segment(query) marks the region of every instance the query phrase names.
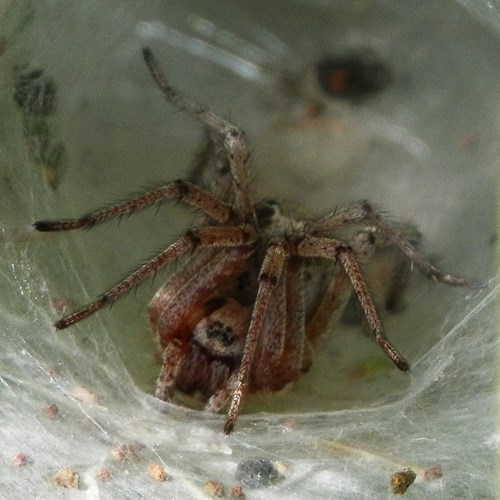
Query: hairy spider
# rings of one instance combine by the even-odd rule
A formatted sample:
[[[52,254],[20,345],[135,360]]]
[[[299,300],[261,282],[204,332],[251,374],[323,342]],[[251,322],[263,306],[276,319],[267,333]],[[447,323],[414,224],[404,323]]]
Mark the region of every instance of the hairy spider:
[[[126,292],[174,261],[180,261],[182,265],[155,294],[148,308],[151,325],[162,352],[163,365],[157,381],[155,396],[169,402],[176,391],[200,395],[208,411],[218,412],[230,402],[224,428],[225,434],[232,431],[247,392],[277,391],[298,378],[311,367],[313,348],[317,340],[326,330],[332,315],[340,312],[354,291],[372,337],[400,370],[407,371],[410,366],[385,336],[379,316],[360,268],[389,249],[398,255],[386,272],[389,277],[385,290],[387,303],[394,299],[394,290],[402,285],[401,271],[414,265],[433,280],[456,286],[476,286],[474,281],[442,273],[416,248],[404,226],[390,224],[365,201],[317,218],[295,218],[271,198],[254,203],[247,164],[249,153],[243,133],[236,127],[213,112],[184,98],[168,85],[150,49],[144,48],[143,56],[154,81],[168,102],[192,115],[206,127],[210,139],[199,158],[198,165],[210,165],[216,172],[210,190],[185,180],[177,180],[128,201],[71,220],[39,221],[33,225],[38,231],[61,231],[91,227],[167,200],[178,200],[202,213],[202,222],[188,230],[176,241],[92,302],[55,323],[57,329],[67,328],[117,300]]]

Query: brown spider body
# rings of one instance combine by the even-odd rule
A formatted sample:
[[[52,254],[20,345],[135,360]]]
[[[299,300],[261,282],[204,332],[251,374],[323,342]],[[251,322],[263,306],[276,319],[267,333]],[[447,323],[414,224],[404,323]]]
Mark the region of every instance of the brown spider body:
[[[255,206],[255,234],[259,235],[255,244],[234,249],[208,250],[190,260],[160,288],[149,305],[150,322],[163,354],[163,368],[157,383],[156,396],[163,400],[170,401],[176,391],[199,396],[205,402],[207,411],[220,411],[230,396],[228,391],[239,368],[258,288],[258,273],[270,241],[279,239],[286,245],[291,245],[304,231],[306,223],[284,215],[279,204],[273,200],[265,200]],[[310,369],[315,341],[322,335],[335,316],[339,317],[352,291],[345,273],[333,264],[309,259],[289,258],[268,305],[265,322],[260,333],[248,382],[248,392],[277,392]],[[356,233],[351,239],[359,263],[374,259],[386,249],[374,236],[372,231],[366,229]],[[397,279],[406,281],[408,265],[400,256],[391,255],[391,260],[382,254],[381,261],[386,264],[380,273],[378,284],[390,291]],[[393,295],[400,296],[401,285]]]
[[[144,49],[143,54],[150,73],[167,101],[198,119],[207,129],[208,140],[193,171],[194,178],[208,166],[214,171],[214,179],[209,190],[189,181],[178,180],[123,203],[90,213],[78,219],[35,222],[35,228],[43,232],[87,228],[168,200],[176,200],[200,211],[203,215],[200,225],[185,232],[180,238],[91,303],[54,323],[57,329],[67,328],[120,298],[126,292],[174,261],[182,264],[155,295],[148,308],[151,325],[162,352],[162,365],[155,394],[168,402],[177,390],[200,396],[209,411],[219,411],[231,401],[224,429],[227,434],[232,431],[247,392],[278,391],[310,369],[315,342],[327,329],[332,317],[341,313],[350,297],[354,296],[371,336],[400,370],[408,371],[408,364],[386,338],[375,303],[389,309],[396,309],[410,269],[414,266],[434,280],[456,286],[477,286],[478,282],[445,274],[435,268],[415,246],[415,231],[408,227],[389,223],[365,201],[317,218],[297,218],[290,212],[283,212],[278,202],[267,200],[257,203],[253,200],[247,162],[249,154],[244,135],[239,129],[216,114],[182,97],[167,84],[150,50]],[[365,279],[370,262],[380,263],[371,288],[379,288],[379,300],[373,300]]]
[[[228,388],[241,363],[245,341],[258,288],[258,273],[267,247],[272,238],[287,239],[286,228],[293,226],[294,220],[281,216],[277,202],[267,200],[256,206],[255,233],[259,235],[255,244],[234,249],[216,251],[208,250],[192,260],[165,283],[156,294],[149,306],[150,321],[163,353],[163,369],[159,379],[156,394],[160,399],[169,400],[173,389],[190,394],[198,392],[207,403],[207,409],[219,412],[229,396]],[[305,335],[306,318],[310,317],[319,300],[317,296],[321,288],[309,287],[309,305],[296,292],[303,289],[303,267],[300,261],[288,262],[269,302],[265,324],[260,334],[255,356],[256,360],[252,365],[248,385],[249,392],[277,391],[300,376],[311,364],[311,342]]]

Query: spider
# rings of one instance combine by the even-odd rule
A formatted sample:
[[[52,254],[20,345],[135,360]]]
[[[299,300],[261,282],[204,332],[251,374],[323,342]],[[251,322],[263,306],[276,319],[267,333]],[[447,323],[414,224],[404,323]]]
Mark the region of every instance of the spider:
[[[65,329],[116,301],[129,290],[174,261],[181,264],[154,296],[148,307],[150,323],[162,353],[162,365],[154,394],[163,401],[172,401],[175,393],[197,394],[205,404],[206,411],[217,412],[229,406],[223,432],[232,433],[246,395],[260,391],[278,391],[304,374],[311,367],[314,345],[327,329],[332,316],[342,311],[351,296],[356,297],[372,337],[394,364],[402,371],[410,370],[408,363],[386,337],[373,299],[361,268],[389,250],[398,256],[387,269],[388,284],[384,289],[388,303],[401,282],[401,271],[414,266],[433,280],[455,286],[476,286],[477,282],[441,272],[417,249],[404,225],[389,224],[366,200],[316,218],[298,218],[273,199],[253,200],[248,164],[249,151],[243,132],[217,114],[181,96],[167,83],[151,50],[144,47],[143,58],[154,81],[168,102],[191,115],[204,125],[209,139],[197,163],[214,168],[216,178],[208,189],[188,180],[177,180],[132,199],[75,219],[38,221],[33,224],[37,231],[62,231],[92,227],[169,200],[180,202],[200,212],[200,223],[89,304],[57,321],[55,328]]]

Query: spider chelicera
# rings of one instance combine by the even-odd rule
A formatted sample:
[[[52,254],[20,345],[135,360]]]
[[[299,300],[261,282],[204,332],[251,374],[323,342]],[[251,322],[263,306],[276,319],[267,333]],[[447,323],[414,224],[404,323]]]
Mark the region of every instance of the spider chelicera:
[[[210,166],[214,171],[214,180],[208,189],[186,180],[177,180],[128,201],[90,213],[78,219],[38,221],[33,226],[39,231],[61,231],[91,227],[169,200],[182,202],[201,213],[201,224],[184,232],[180,238],[89,304],[56,322],[56,329],[67,328],[114,302],[129,290],[175,260],[182,264],[156,293],[148,308],[151,325],[162,352],[162,365],[154,395],[169,402],[176,391],[200,395],[207,411],[218,412],[230,403],[223,431],[232,432],[247,392],[277,391],[298,378],[311,367],[313,349],[319,337],[327,330],[332,316],[341,312],[351,295],[356,297],[372,337],[400,370],[407,371],[409,364],[384,335],[382,324],[360,267],[368,264],[389,249],[393,255],[387,272],[386,303],[394,299],[394,290],[402,283],[401,274],[413,265],[433,280],[455,286],[476,286],[478,282],[442,273],[416,247],[404,226],[388,223],[366,200],[317,218],[296,218],[272,198],[257,202],[253,200],[248,168],[249,152],[243,132],[215,113],[184,98],[168,85],[150,49],[144,48],[143,57],[154,81],[168,102],[190,114],[205,126],[209,138],[197,166]]]

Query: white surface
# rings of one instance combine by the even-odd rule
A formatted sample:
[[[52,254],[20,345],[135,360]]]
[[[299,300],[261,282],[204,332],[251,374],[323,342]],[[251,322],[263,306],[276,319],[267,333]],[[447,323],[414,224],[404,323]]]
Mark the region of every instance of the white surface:
[[[8,45],[1,57],[0,178],[3,250],[0,273],[2,355],[0,359],[2,489],[12,498],[27,492],[35,498],[73,497],[132,498],[160,493],[170,498],[202,498],[202,483],[215,478],[232,487],[236,463],[244,456],[262,454],[286,464],[290,475],[274,488],[247,492],[249,498],[387,498],[390,474],[408,465],[416,471],[438,464],[443,467],[443,480],[427,483],[418,478],[407,494],[407,498],[491,498],[495,483],[494,364],[493,292],[480,296],[415,279],[403,314],[386,318],[388,335],[413,364],[410,377],[391,371],[357,380],[348,375],[358,363],[382,356],[357,328],[339,328],[327,337],[310,373],[286,393],[249,403],[247,410],[265,409],[269,414],[243,416],[233,437],[222,436],[222,419],[163,405],[148,394],[158,371],[144,310],[158,283],[144,286],[109,310],[67,332],[54,332],[54,300],[83,304],[175,237],[189,222],[189,213],[172,206],[83,234],[44,236],[31,234],[27,226],[36,219],[76,215],[143,187],[184,175],[202,135],[197,124],[164,104],[141,62],[140,47],[150,44],[174,86],[233,119],[246,130],[254,151],[255,187],[259,195],[281,195],[318,213],[365,197],[394,216],[415,221],[424,235],[424,248],[447,271],[486,279],[493,275],[498,102],[498,37],[473,17],[478,10],[468,4],[471,13],[453,2],[314,2],[235,2],[228,8],[212,2],[102,2],[78,1],[15,2],[2,20]],[[300,118],[303,103],[280,93],[275,74],[284,70],[305,74],[316,59],[340,48],[362,46],[377,48],[394,70],[394,84],[383,94],[359,107],[330,103],[325,117],[314,123]],[[39,168],[30,164],[22,134],[21,117],[12,100],[13,66],[23,64],[42,67],[58,84],[58,110],[51,123],[68,148],[68,167],[56,192],[44,185]],[[63,466],[72,466],[82,474],[82,491],[60,492],[50,482],[50,476]],[[113,463],[109,450],[133,440],[146,445],[136,461]],[[144,472],[153,461],[163,463],[173,480],[162,484],[151,481]],[[13,469],[10,459],[21,450],[31,458],[26,467]],[[113,478],[103,484],[94,480],[95,471],[104,466],[112,469]],[[51,421],[42,412],[45,403],[57,403],[59,416]],[[200,19],[216,22],[214,34],[200,33]],[[98,404],[82,401],[81,385],[96,396]],[[279,424],[292,417],[298,430],[288,432]],[[464,147],[469,137],[478,139],[471,147]]]

